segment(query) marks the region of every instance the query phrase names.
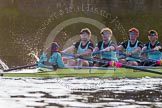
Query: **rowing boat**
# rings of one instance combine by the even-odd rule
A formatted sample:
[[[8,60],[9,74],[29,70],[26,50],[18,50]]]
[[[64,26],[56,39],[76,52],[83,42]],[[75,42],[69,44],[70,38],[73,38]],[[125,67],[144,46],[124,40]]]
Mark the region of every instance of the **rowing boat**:
[[[118,62],[108,61],[94,58],[88,59],[82,57],[78,57],[81,59],[91,61],[99,62],[109,65],[107,66],[111,66],[109,68],[99,67],[82,67],[84,66],[78,67],[79,66],[73,67],[66,67],[62,69],[58,69],[57,71],[51,70],[53,69],[42,68],[38,68],[30,72],[26,72],[30,70],[31,69],[22,71],[23,70],[18,71],[14,71],[14,70],[26,68],[33,67],[37,66],[39,64],[30,64],[22,66],[13,67],[13,68],[4,69],[0,74],[4,76],[5,77],[45,77],[43,78],[48,77],[95,77],[114,78],[123,78],[127,77],[132,78],[139,78],[148,76],[149,77],[162,77],[162,74],[161,67],[155,67],[151,66],[147,67],[143,66],[140,67],[140,66],[135,67],[122,64]],[[154,62],[157,63],[155,64],[162,65],[162,60],[159,60]],[[72,54],[62,53],[67,56],[74,57],[74,54]]]
[[[59,69],[56,71],[50,70],[52,69],[42,68],[36,69],[31,72],[26,72],[30,70],[30,69],[22,71],[18,71],[2,72],[0,73],[3,73],[3,77],[33,77],[50,78],[68,77],[95,77],[112,78],[134,78],[149,77],[162,77],[162,71],[161,74],[152,73],[148,72],[141,71],[137,71],[133,69],[119,68],[94,68],[90,67],[92,68],[73,68]],[[151,70],[155,70],[160,72],[162,70],[159,68],[155,68],[153,69],[148,69]]]

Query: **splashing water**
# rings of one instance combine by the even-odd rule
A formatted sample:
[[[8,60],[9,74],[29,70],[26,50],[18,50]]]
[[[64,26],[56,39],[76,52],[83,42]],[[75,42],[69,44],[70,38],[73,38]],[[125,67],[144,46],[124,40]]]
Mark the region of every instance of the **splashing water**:
[[[37,56],[38,55],[33,52],[32,52],[27,55],[31,56],[30,55],[34,57],[37,61],[38,62],[39,61],[39,57]]]
[[[0,58],[0,64],[3,68],[5,70],[9,69],[9,68]]]

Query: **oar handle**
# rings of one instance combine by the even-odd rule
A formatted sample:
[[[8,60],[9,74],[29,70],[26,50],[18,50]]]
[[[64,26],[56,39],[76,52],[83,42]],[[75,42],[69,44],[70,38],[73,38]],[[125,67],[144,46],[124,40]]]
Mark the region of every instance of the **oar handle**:
[[[140,71],[153,73],[156,74],[162,75],[162,72],[160,72],[152,70],[145,69],[131,66],[125,65],[123,65],[121,66],[129,69],[141,70]]]
[[[94,55],[98,55],[103,53],[103,51],[94,51],[96,52],[92,52],[93,57]]]
[[[14,70],[21,69],[29,67],[37,66],[39,64],[35,63],[37,64],[31,64],[20,66],[15,67],[4,70],[2,71],[6,72]]]
[[[65,56],[76,57],[74,56],[76,55],[67,53],[63,52],[59,52],[63,55]]]

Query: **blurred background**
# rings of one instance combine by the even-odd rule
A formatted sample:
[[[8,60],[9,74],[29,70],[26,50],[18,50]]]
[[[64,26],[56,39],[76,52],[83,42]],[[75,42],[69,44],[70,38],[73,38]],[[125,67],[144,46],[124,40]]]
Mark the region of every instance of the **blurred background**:
[[[113,40],[118,44],[120,42],[128,39],[128,31],[131,27],[135,27],[139,29],[140,33],[139,40],[144,43],[148,41],[147,34],[148,30],[153,29],[157,30],[159,34],[159,41],[162,42],[161,38],[162,30],[162,0],[0,0],[0,59],[1,59],[10,66],[14,66],[26,64],[37,61],[33,57],[29,56],[31,52],[39,56],[43,50],[47,48],[51,41],[56,41],[60,46],[60,51],[71,45],[74,41],[79,39],[79,34],[81,29],[87,27],[91,29],[92,35],[92,40],[95,45],[95,42],[101,40],[100,29],[105,26],[110,27],[113,31]]]

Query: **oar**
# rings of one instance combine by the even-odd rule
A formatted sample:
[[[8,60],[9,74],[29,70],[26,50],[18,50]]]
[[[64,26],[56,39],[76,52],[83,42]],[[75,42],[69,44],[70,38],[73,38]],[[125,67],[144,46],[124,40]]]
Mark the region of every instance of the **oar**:
[[[111,68],[103,67],[96,67],[82,66],[67,66],[63,68],[60,69],[91,69],[104,70],[115,70],[115,68]]]
[[[92,52],[93,57],[95,55],[102,54],[104,52],[100,51],[95,51],[97,52]]]
[[[157,50],[150,49],[149,50],[145,50],[142,52],[140,53],[143,54],[156,51]]]
[[[122,67],[130,69],[140,70],[141,71],[148,72],[156,74],[158,74],[162,75],[162,72],[160,72],[152,70],[145,69],[131,66],[125,65],[121,63],[117,62],[113,63],[110,62],[108,63],[111,67],[111,64],[113,64],[117,67]]]
[[[137,57],[130,55],[129,57],[137,59],[144,60],[145,62],[145,60],[149,61],[156,62],[156,60],[143,57]],[[121,52],[117,52],[117,54],[121,55],[126,56],[126,53]]]
[[[91,59],[80,57],[78,57],[78,58],[90,61],[95,61],[107,64],[109,66],[115,66],[119,68],[122,67],[130,69],[140,70],[141,71],[153,73],[162,75],[162,72],[161,72],[150,70],[145,69],[131,66],[125,65],[121,63],[117,62],[110,61],[98,59],[91,58]],[[62,53],[63,55],[68,56],[75,57],[75,55],[74,54]],[[162,63],[162,61],[160,60],[156,61],[157,64]]]
[[[93,58],[89,58],[77,57],[84,60],[99,62],[101,62],[104,63],[102,62],[107,63],[107,61],[100,59]],[[71,54],[62,52],[60,53],[65,56],[72,57],[74,58],[75,56],[75,54]]]
[[[21,66],[13,67],[2,71],[6,72],[14,70],[26,68],[35,66],[39,65],[36,63],[34,64],[29,64]]]
[[[105,63],[107,63],[109,67],[110,66],[115,66],[119,68],[122,67],[130,69],[140,70],[141,71],[153,73],[162,75],[162,72],[160,72],[152,70],[145,69],[137,67],[131,66],[126,65],[118,62],[108,61],[106,62],[106,60],[99,60],[100,62]],[[159,64],[159,61],[161,64],[162,61],[160,60],[159,60],[155,63]],[[95,59],[95,61],[96,61],[96,60]]]

